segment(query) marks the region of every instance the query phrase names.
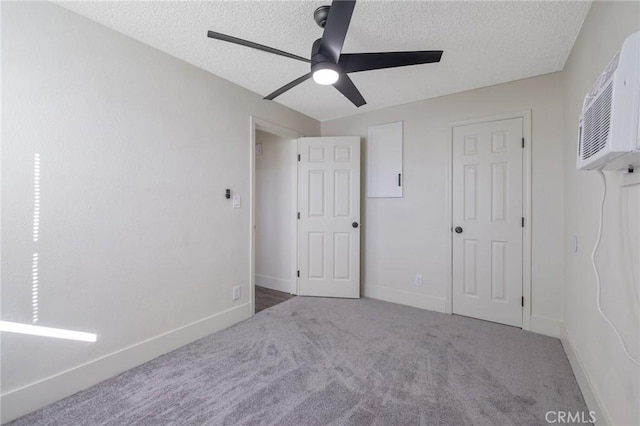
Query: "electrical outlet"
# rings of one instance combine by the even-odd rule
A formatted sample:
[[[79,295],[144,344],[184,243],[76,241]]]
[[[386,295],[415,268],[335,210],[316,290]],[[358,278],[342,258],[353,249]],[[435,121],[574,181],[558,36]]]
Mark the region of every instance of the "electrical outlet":
[[[415,275],[415,279],[414,281],[416,286],[423,286],[423,278],[422,274],[417,274]]]
[[[240,299],[241,295],[241,286],[234,286],[233,289],[232,299],[235,300],[236,300]]]

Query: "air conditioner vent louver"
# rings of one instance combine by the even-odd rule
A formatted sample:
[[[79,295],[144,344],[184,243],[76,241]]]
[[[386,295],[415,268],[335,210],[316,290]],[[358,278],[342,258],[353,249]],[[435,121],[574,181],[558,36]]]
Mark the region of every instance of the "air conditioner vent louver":
[[[613,84],[611,81],[604,91],[597,98],[587,110],[584,116],[584,126],[582,138],[581,155],[583,160],[587,159],[605,148],[609,134],[611,115]]]
[[[582,110],[578,122],[578,133],[576,165],[579,170],[603,169],[608,170],[628,170],[640,167],[640,31],[626,38],[620,51],[616,54],[598,77],[585,97],[582,106]]]

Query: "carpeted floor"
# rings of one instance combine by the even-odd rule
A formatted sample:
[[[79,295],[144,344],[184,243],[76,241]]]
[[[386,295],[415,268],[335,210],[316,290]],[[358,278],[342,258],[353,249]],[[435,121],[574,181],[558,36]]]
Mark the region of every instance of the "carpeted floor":
[[[17,420],[13,425],[201,425],[245,424],[284,425],[469,425],[546,424],[545,413],[550,410],[588,411],[559,340],[488,322],[436,313],[370,299],[351,300],[296,297],[257,314],[253,318],[193,343]]]

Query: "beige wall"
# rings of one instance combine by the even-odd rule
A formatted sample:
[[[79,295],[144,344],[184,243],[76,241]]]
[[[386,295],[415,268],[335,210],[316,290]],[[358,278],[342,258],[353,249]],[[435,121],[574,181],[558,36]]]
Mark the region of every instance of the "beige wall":
[[[444,311],[447,288],[450,284],[450,224],[449,193],[451,133],[449,123],[526,110],[532,110],[533,212],[532,223],[532,328],[543,333],[558,334],[562,314],[561,307],[563,211],[562,188],[562,142],[561,77],[559,73],[547,75],[395,107],[322,123],[322,136],[341,135],[356,135],[366,138],[368,126],[395,121],[404,121],[404,197],[399,199],[368,199],[363,196],[363,276],[362,280],[365,295],[440,311]],[[423,288],[413,285],[416,272],[424,275]]]
[[[596,307],[596,282],[590,259],[597,232],[602,185],[596,172],[577,171],[575,167],[578,117],[580,113],[584,96],[629,34],[640,31],[640,2],[594,2],[563,71],[563,108],[565,120],[563,141],[564,161],[565,236],[564,313],[565,337],[578,355],[578,368],[582,369],[596,394],[592,406],[599,405],[605,411],[601,419],[617,425],[640,424],[640,372],[624,355],[620,345],[611,329],[600,316]],[[639,358],[640,317],[637,298],[640,275],[640,232],[637,227],[640,214],[640,186],[620,188],[621,173],[607,172],[608,189],[602,241],[597,258],[602,279],[602,309],[620,329],[635,357]],[[578,238],[578,252],[573,252],[573,236]]]
[[[31,323],[31,253],[39,252],[39,325],[98,333],[96,344],[2,333],[2,390],[3,420],[29,411],[155,356],[249,316],[249,262],[250,118],[251,114],[311,136],[320,134],[320,123],[230,83],[50,3],[2,2],[2,320]],[[40,242],[31,241],[33,206],[33,153],[41,153],[41,205]],[[226,187],[243,197],[242,209],[234,209],[224,195]],[[242,299],[232,302],[232,286],[242,286]]]

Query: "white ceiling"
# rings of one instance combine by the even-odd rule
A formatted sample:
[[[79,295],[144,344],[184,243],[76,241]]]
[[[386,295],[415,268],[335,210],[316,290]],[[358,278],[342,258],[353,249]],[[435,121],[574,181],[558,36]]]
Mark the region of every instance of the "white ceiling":
[[[343,50],[346,53],[413,50],[444,50],[441,63],[349,74],[368,104],[358,109],[332,87],[319,86],[310,79],[275,100],[320,121],[534,76],[562,70],[591,4],[586,1],[499,2],[359,1],[356,5]],[[264,96],[310,70],[306,63],[207,38],[207,30],[218,31],[309,58],[312,42],[323,34],[311,17],[315,8],[331,1],[304,1],[265,1],[143,2],[139,1],[63,2],[58,4],[77,13]]]

